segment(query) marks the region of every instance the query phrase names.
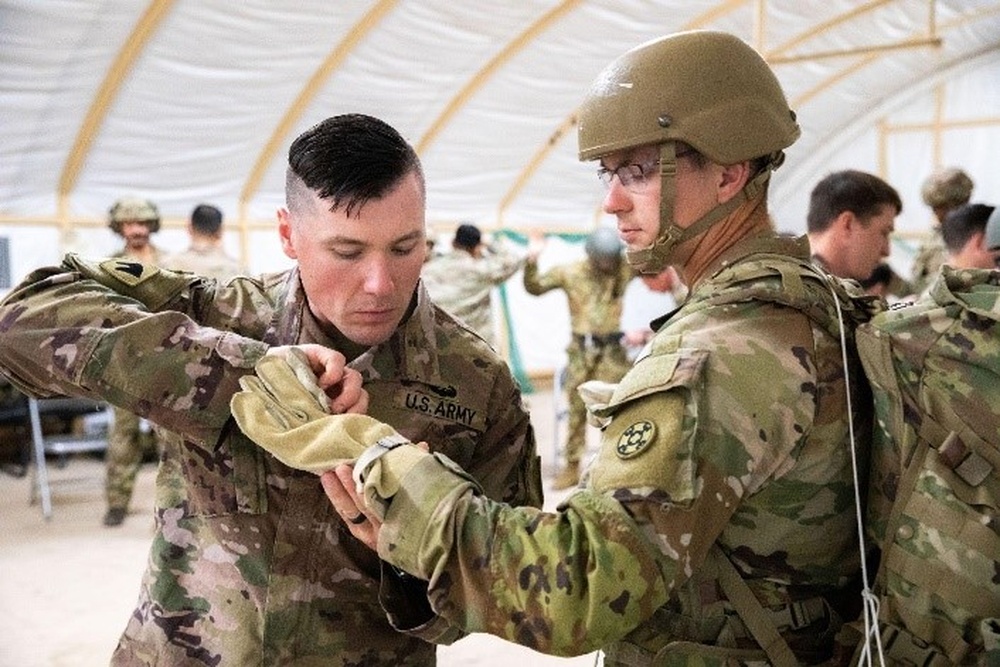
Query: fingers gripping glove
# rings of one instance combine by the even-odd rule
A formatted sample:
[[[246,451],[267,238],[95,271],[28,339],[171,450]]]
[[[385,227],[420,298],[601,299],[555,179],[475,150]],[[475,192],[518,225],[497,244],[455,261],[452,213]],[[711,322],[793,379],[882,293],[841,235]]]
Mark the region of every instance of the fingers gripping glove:
[[[371,443],[396,433],[394,429],[365,415],[329,415],[326,395],[318,386],[304,354],[294,349],[287,357],[266,355],[255,366],[256,375],[240,378],[241,391],[231,398],[231,410],[241,430],[256,443],[290,467],[319,474],[328,470],[340,463],[354,460]]]

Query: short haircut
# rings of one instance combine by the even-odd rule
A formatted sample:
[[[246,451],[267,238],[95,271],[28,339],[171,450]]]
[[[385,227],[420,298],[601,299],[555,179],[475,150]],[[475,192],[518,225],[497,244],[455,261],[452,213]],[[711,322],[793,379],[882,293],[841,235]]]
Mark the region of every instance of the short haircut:
[[[222,225],[223,217],[222,212],[214,206],[206,204],[199,204],[193,211],[190,218],[192,227],[195,231],[205,235],[216,235],[220,230]]]
[[[941,232],[944,243],[949,252],[956,253],[960,251],[974,234],[985,232],[986,223],[995,207],[979,203],[974,204],[967,204],[951,210],[941,222]]]
[[[807,228],[810,233],[824,232],[840,214],[849,210],[865,224],[872,217],[878,214],[884,205],[895,207],[897,215],[902,212],[902,201],[897,191],[889,184],[877,176],[857,170],[845,170],[832,173],[820,180],[812,190],[807,218]]]
[[[481,232],[477,226],[470,224],[461,224],[457,229],[455,234],[454,241],[455,245],[470,251],[476,248],[481,243]]]
[[[370,200],[384,198],[406,175],[416,172],[423,188],[424,180],[419,158],[413,148],[394,128],[379,119],[361,114],[346,114],[328,118],[309,128],[293,141],[289,149],[286,176],[286,202],[290,211],[302,210],[313,193],[330,202],[331,212],[344,206],[348,217]]]

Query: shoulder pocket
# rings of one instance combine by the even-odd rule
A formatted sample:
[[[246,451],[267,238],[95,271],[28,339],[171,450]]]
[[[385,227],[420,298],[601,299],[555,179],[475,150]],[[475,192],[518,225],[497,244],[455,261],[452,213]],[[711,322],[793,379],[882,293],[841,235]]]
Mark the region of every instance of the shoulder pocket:
[[[694,449],[698,418],[698,398],[703,366],[708,353],[702,350],[680,349],[670,353],[648,357],[639,362],[618,386],[607,406],[600,409],[601,416],[607,418],[607,426],[603,429],[601,447],[590,478],[590,487],[599,492],[611,492],[621,489],[628,489],[641,494],[656,490],[661,497],[680,504],[690,502],[695,496],[696,460]]]
[[[607,405],[592,411],[599,417],[610,417],[623,405],[640,398],[676,387],[691,387],[700,381],[701,370],[707,355],[707,351],[688,348],[683,348],[671,353],[645,357],[636,363],[617,386]]]

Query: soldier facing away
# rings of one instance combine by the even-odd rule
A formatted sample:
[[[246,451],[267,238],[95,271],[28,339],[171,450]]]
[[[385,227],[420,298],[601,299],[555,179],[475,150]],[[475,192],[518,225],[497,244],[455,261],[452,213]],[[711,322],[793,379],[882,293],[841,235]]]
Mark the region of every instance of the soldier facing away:
[[[492,345],[496,345],[494,330],[495,325],[491,299],[492,290],[516,273],[524,263],[524,257],[514,251],[504,243],[496,242],[489,244],[483,243],[481,230],[472,224],[462,224],[456,229],[451,251],[434,257],[426,263],[422,272],[422,278],[431,297],[437,304],[460,319]]]
[[[22,388],[37,395],[56,392],[96,397],[141,414],[184,437],[166,448],[157,481],[156,531],[138,602],[111,661],[117,665],[385,665],[433,665],[436,649],[427,639],[443,641],[458,635],[429,609],[425,584],[388,566],[347,532],[347,519],[334,512],[316,476],[289,468],[250,441],[231,420],[230,399],[261,359],[303,353],[334,411],[365,408],[413,440],[425,440],[469,471],[492,497],[516,505],[541,505],[541,486],[533,432],[517,386],[504,360],[429,300],[418,279],[425,253],[425,191],[422,169],[415,151],[392,127],[368,115],[333,116],[305,131],[289,147],[285,207],[277,211],[281,247],[297,265],[284,273],[219,281],[126,261],[91,262],[69,254],[61,266],[36,270],[0,305],[0,366]]]
[[[224,280],[245,272],[243,268],[237,260],[226,253],[222,243],[223,214],[217,207],[206,204],[199,204],[192,211],[188,225],[190,241],[189,247],[183,251],[170,255],[163,260],[163,266],[171,269],[187,271],[212,278]]]
[[[618,58],[597,79],[580,109],[579,148],[582,160],[598,160],[608,188],[603,209],[616,216],[629,261],[643,272],[674,264],[691,291],[683,306],[662,323],[646,351],[612,392],[591,404],[591,414],[603,424],[601,449],[581,488],[552,513],[490,501],[456,466],[375,428],[366,415],[328,416],[316,421],[326,430],[302,444],[327,446],[331,463],[363,450],[355,465],[339,465],[321,476],[331,500],[344,513],[360,507],[370,519],[355,532],[395,565],[429,582],[432,607],[466,630],[491,633],[553,655],[578,655],[603,647],[606,665],[672,665],[817,664],[830,659],[842,621],[853,616],[860,557],[846,399],[863,406],[868,395],[852,341],[855,321],[867,320],[879,300],[850,297],[848,286],[812,267],[806,238],[785,238],[774,231],[767,212],[767,182],[800,131],[775,76],[758,53],[733,35],[708,31],[680,33],[643,44]],[[248,432],[267,448],[282,428],[263,417]],[[855,429],[860,457],[865,456],[870,425],[861,414]],[[257,406],[267,399],[248,387],[239,400]]]

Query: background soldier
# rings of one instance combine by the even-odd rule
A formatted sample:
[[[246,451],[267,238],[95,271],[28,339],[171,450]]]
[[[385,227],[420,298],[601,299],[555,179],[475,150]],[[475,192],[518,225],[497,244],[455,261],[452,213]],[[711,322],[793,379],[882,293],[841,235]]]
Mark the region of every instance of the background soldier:
[[[568,409],[568,427],[564,449],[564,466],[553,481],[553,489],[562,490],[576,485],[580,478],[580,461],[586,449],[587,422],[585,405],[578,391],[580,385],[589,379],[617,383],[629,368],[621,327],[624,293],[634,273],[622,257],[623,247],[615,231],[605,227],[591,232],[585,243],[586,259],[569,265],[557,266],[539,275],[538,256],[544,247],[544,239],[533,239],[524,271],[523,280],[526,292],[537,296],[554,289],[562,289],[566,295],[570,313],[571,339],[566,349],[567,363],[564,385]]]
[[[116,406],[112,406],[113,421],[110,427],[106,459],[106,477],[105,492],[107,508],[103,521],[104,526],[114,527],[122,524],[128,512],[138,473],[144,458],[156,456],[159,447],[157,435],[151,426],[134,413]],[[118,200],[111,208],[109,214],[109,227],[124,238],[125,247],[111,257],[133,260],[145,264],[158,265],[164,254],[151,243],[151,235],[159,231],[160,217],[157,207],[147,199],[128,197]]]
[[[227,254],[222,243],[223,214],[217,207],[201,203],[193,209],[189,220],[188,229],[190,244],[186,250],[169,256],[163,260],[163,267],[186,271],[220,280],[225,280],[244,272],[239,262]]]
[[[861,572],[851,445],[863,457],[869,441],[851,442],[846,403],[863,406],[868,391],[852,345],[854,323],[868,318],[873,297],[851,299],[844,284],[811,265],[807,241],[777,235],[767,212],[767,182],[800,131],[777,80],[760,55],[731,34],[695,31],[654,40],[629,51],[604,70],[583,102],[578,129],[581,160],[600,160],[608,190],[603,209],[614,215],[632,264],[646,273],[674,264],[691,291],[683,306],[666,320],[626,377],[590,410],[603,424],[601,451],[580,489],[551,514],[488,501],[453,465],[367,427],[372,420],[364,415],[326,417],[309,424],[323,437],[299,441],[300,446],[326,444],[331,455],[360,456],[355,466],[339,466],[321,477],[332,502],[344,513],[362,506],[371,520],[353,531],[397,567],[429,580],[431,604],[466,629],[488,632],[554,655],[576,655],[604,647],[606,665],[819,664],[831,659],[841,620],[856,613],[857,591],[850,583]],[[264,423],[248,432],[267,447],[283,434],[281,425]],[[858,409],[854,432],[862,439],[870,432],[869,409]],[[270,398],[251,390],[237,395],[258,402],[286,400],[284,392]]]
[[[920,293],[928,286],[947,256],[947,251],[941,238],[940,225],[949,211],[969,202],[974,186],[972,179],[961,169],[953,167],[936,170],[921,185],[921,195],[924,202],[932,210],[935,222],[930,237],[919,247],[911,269],[911,283],[914,293]]]
[[[481,231],[475,225],[463,224],[456,229],[451,251],[435,256],[426,263],[422,271],[422,279],[433,301],[466,324],[496,348],[495,323],[491,302],[492,289],[503,283],[521,268],[525,260],[503,243],[483,244]]]
[[[995,207],[980,203],[962,205],[954,209],[947,214],[941,224],[941,236],[947,252],[946,263],[954,268],[963,269],[971,269],[975,268],[990,269],[995,268],[998,253],[989,247],[986,237],[986,225]]]
[[[890,237],[894,230],[895,219],[902,211],[902,201],[897,191],[891,185],[875,175],[855,170],[844,170],[829,174],[818,182],[812,190],[807,218],[807,229],[813,261],[835,276],[862,281],[867,281],[883,259],[889,256],[891,248]],[[886,291],[897,296],[905,296],[911,293],[911,288],[903,279],[893,273]]]

